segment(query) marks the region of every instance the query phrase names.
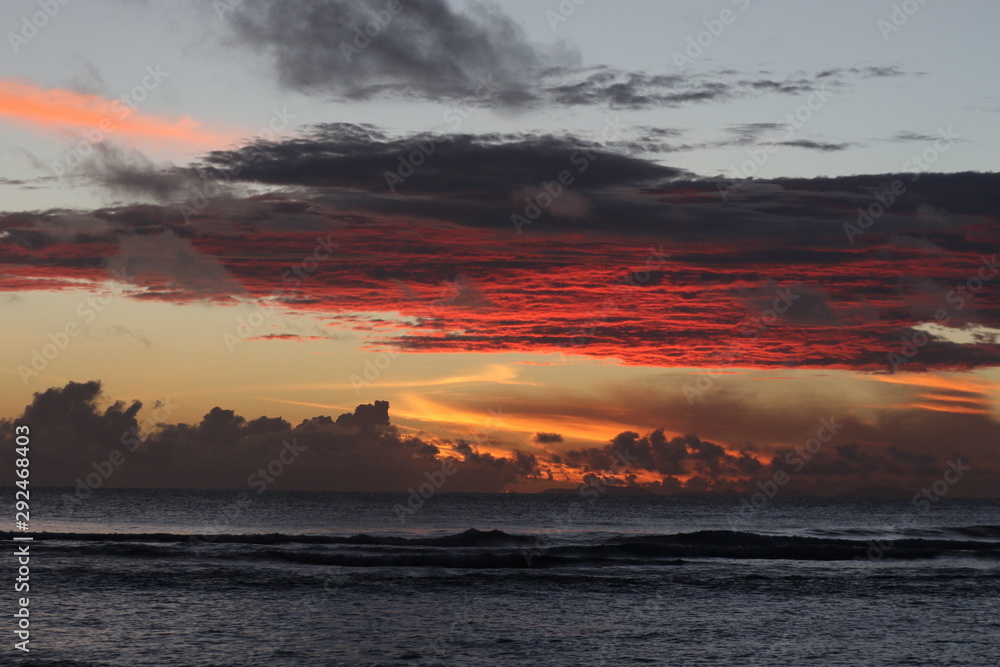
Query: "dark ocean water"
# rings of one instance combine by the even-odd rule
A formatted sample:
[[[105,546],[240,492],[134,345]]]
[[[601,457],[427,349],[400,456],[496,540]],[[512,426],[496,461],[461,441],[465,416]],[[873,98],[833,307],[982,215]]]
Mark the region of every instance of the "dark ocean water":
[[[404,494],[267,493],[101,490],[77,504],[64,499],[68,490],[32,490],[32,653],[24,658],[5,646],[0,664],[39,665],[795,665],[1000,665],[1000,502],[947,499],[923,511],[907,501],[778,498],[752,514],[735,498],[609,497],[439,494],[411,513]],[[5,533],[4,571],[14,581],[14,547]]]

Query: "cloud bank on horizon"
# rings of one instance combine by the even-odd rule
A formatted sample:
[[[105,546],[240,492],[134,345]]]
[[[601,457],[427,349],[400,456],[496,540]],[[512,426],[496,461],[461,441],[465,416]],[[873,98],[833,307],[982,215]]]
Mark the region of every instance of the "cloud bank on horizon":
[[[981,441],[974,444],[979,466],[953,452],[918,454],[896,446],[879,447],[858,439],[836,439],[845,429],[860,426],[832,418],[820,420],[815,437],[799,447],[770,452],[750,443],[731,449],[691,434],[670,438],[661,428],[643,435],[627,430],[599,447],[554,450],[560,434],[537,433],[535,452],[517,447],[499,455],[486,451],[493,440],[482,434],[470,439],[449,440],[424,433],[404,435],[390,421],[388,401],[363,404],[335,418],[320,415],[293,425],[281,418],[260,417],[250,420],[222,407],[214,407],[196,424],[155,423],[155,414],[170,415],[171,405],[155,405],[150,417],[139,420],[142,403],[117,401],[105,407],[100,382],[92,381],[39,391],[17,420],[0,420],[0,435],[12,437],[15,422],[34,423],[36,485],[74,487],[65,500],[73,506],[101,487],[211,488],[269,490],[330,490],[368,492],[413,490],[438,476],[432,492],[501,492],[526,480],[543,480],[553,485],[579,479],[597,495],[617,486],[659,494],[698,493],[752,494],[784,474],[783,493],[833,495],[885,488],[899,493],[936,479],[950,464],[960,465],[963,479],[960,496],[989,498],[995,491],[1000,473],[980,464],[987,454]],[[1000,435],[1000,427],[993,421],[991,438]]]

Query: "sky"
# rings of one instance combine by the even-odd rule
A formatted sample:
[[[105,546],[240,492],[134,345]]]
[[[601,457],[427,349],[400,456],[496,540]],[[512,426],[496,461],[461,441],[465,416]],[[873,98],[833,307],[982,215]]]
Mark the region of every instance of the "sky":
[[[17,0],[0,8],[0,323],[0,432],[23,422],[35,429],[34,478],[48,485],[243,489],[257,469],[284,459],[272,488],[405,492],[447,467],[446,491],[536,491],[587,484],[661,493],[753,493],[782,478],[781,492],[832,495],[884,492],[910,497],[957,468],[963,475],[949,493],[980,498],[1000,493],[1000,292],[998,284],[1000,97],[990,85],[1000,63],[990,30],[1000,17],[997,3],[735,0],[677,2],[382,0],[164,2]]]

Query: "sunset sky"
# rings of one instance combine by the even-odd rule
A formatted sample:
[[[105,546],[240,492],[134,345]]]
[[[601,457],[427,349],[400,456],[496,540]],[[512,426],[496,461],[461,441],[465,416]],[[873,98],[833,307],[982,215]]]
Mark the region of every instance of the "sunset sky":
[[[450,458],[460,469],[445,491],[528,491],[574,486],[591,475],[660,492],[746,492],[785,469],[795,491],[832,495],[884,486],[914,494],[959,458],[972,467],[956,495],[1000,494],[1000,174],[1000,96],[995,87],[1000,4],[986,0],[920,4],[842,0],[807,4],[783,0],[658,1],[452,0],[141,2],[54,2],[51,17],[37,3],[17,0],[0,8],[0,224],[1,418],[23,418],[37,428],[34,473],[42,484],[73,485],[140,423],[142,441],[107,485],[238,488],[293,437],[309,447],[275,488],[406,490]],[[822,439],[808,459],[786,453]]]

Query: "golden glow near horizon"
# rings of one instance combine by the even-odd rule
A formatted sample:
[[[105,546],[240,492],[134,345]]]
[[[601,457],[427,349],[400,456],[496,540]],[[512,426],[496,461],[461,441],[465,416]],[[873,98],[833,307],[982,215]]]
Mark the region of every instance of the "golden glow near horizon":
[[[567,443],[602,444],[624,429],[644,433],[663,426],[670,434],[697,432],[703,437],[734,445],[756,437],[771,446],[792,445],[801,429],[733,413],[728,420],[706,419],[720,401],[771,416],[795,404],[799,413],[813,412],[806,424],[829,413],[874,423],[879,415],[899,408],[997,415],[998,371],[888,375],[842,371],[738,370],[719,376],[704,402],[688,404],[680,388],[700,370],[621,366],[575,357],[570,363],[558,364],[558,355],[401,353],[369,383],[358,386],[351,382],[378,353],[367,348],[368,342],[346,330],[334,330],[312,318],[279,317],[292,330],[328,333],[329,339],[250,339],[230,353],[221,338],[250,307],[197,303],[177,304],[117,297],[97,310],[87,293],[25,292],[0,302],[7,343],[0,369],[8,378],[0,392],[0,407],[7,416],[18,415],[34,393],[72,381],[102,380],[107,400],[141,399],[146,405],[169,398],[178,408],[171,421],[197,422],[213,405],[233,409],[248,418],[280,415],[293,423],[320,414],[348,412],[361,403],[388,399],[394,423],[458,438],[483,427],[493,410],[502,412],[503,422],[491,429],[498,440],[523,447],[527,438],[536,431],[559,432]],[[38,371],[31,365],[34,350],[52,349],[68,322],[77,322],[81,331]],[[22,383],[19,367],[37,372]],[[966,392],[955,397],[944,391]],[[760,383],[772,377],[783,381]]]

